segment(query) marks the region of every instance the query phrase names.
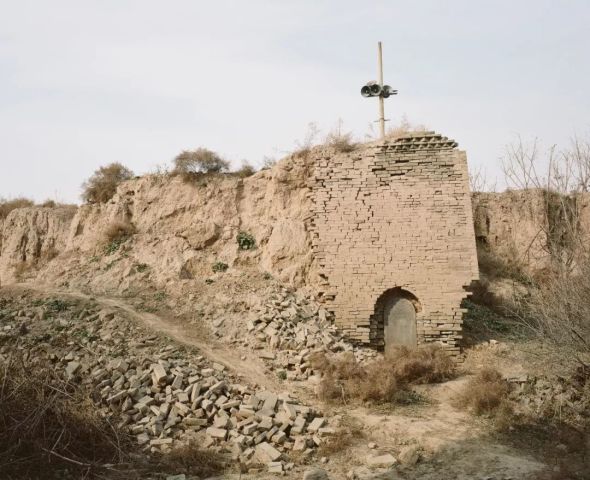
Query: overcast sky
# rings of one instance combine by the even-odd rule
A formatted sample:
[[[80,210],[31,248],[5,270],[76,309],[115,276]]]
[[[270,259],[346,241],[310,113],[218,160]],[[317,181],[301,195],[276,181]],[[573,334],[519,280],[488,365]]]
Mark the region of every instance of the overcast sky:
[[[38,200],[79,201],[80,185],[98,166],[120,161],[139,175],[169,162],[180,150],[205,146],[222,154],[238,166],[243,158],[260,165],[265,155],[280,158],[305,137],[308,122],[316,122],[325,135],[339,120],[361,140],[377,116],[377,100],[361,98],[359,90],[363,83],[376,78],[376,43],[383,41],[385,80],[400,92],[386,101],[386,117],[396,123],[405,115],[410,122],[423,124],[458,141],[473,168],[486,166],[490,178],[498,174],[498,159],[517,133],[526,138],[539,137],[546,146],[566,143],[570,135],[590,133],[590,1],[480,1],[476,0],[418,1],[266,1],[38,0],[0,1],[0,197],[28,196]]]

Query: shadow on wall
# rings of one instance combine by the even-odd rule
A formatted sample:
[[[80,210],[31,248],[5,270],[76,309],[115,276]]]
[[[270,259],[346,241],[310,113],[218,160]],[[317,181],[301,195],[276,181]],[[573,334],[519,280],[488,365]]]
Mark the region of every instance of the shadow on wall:
[[[403,345],[408,346],[416,346],[418,342],[416,330],[417,330],[417,314],[422,311],[422,307],[417,297],[410,292],[399,287],[395,287],[385,291],[376,301],[374,313],[371,317],[371,342],[374,346],[386,349],[395,346]]]

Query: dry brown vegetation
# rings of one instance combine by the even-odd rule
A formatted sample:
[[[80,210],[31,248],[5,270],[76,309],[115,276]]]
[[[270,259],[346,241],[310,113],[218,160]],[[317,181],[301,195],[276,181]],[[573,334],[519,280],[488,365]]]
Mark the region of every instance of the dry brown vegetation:
[[[456,397],[454,402],[456,406],[471,411],[474,415],[492,414],[498,411],[501,407],[506,408],[506,404],[509,392],[509,386],[502,376],[497,370],[490,368],[484,368],[468,381],[462,390]]]
[[[127,221],[114,221],[103,232],[103,239],[102,246],[105,254],[109,255],[118,250],[121,245],[133,235],[136,233],[136,229],[134,225]]]
[[[82,195],[83,200],[89,203],[104,203],[109,201],[116,192],[116,188],[121,182],[133,178],[133,172],[129,169],[119,163],[112,163],[106,166],[100,167],[82,186],[83,190]]]
[[[30,207],[34,206],[34,202],[32,200],[22,197],[10,200],[0,199],[0,219],[6,218],[10,212],[16,209],[21,208]]]
[[[590,262],[584,262],[575,271],[565,275],[549,275],[528,290],[530,294],[520,299],[520,316],[524,323],[544,338],[554,342],[570,358],[575,358],[585,369],[590,370]]]
[[[452,378],[454,371],[453,362],[440,346],[432,344],[412,349],[402,347],[395,350],[383,359],[375,361],[365,366],[359,364],[350,352],[336,357],[328,357],[324,354],[315,354],[312,359],[312,367],[323,373],[318,392],[320,398],[325,401],[347,403],[351,401],[378,403],[405,402],[408,398],[409,386],[413,384],[439,382]]]
[[[506,247],[506,255],[500,255],[488,248],[488,246],[477,241],[477,251],[478,265],[481,272],[485,274],[488,278],[506,278],[521,281],[528,281],[524,265],[516,252]]]
[[[386,133],[386,140],[392,141],[411,133],[424,133],[428,131],[428,129],[425,125],[419,124],[412,124],[404,115],[398,125],[395,125],[388,129]]]
[[[21,358],[0,363],[0,468],[2,478],[15,479],[60,478],[85,478],[136,479],[145,478],[146,473],[183,473],[192,475],[209,476],[221,472],[224,468],[224,458],[213,451],[203,450],[195,443],[177,447],[168,453],[149,458],[140,455],[133,445],[133,439],[117,426],[117,419],[112,416],[108,419],[101,416],[92,399],[92,393],[65,380],[50,367],[30,364]]]
[[[21,360],[0,364],[0,468],[5,478],[47,478],[62,470],[77,471],[83,476],[104,468],[104,464],[118,464],[125,460],[123,449],[127,444],[127,437],[105,419],[101,418],[88,396],[74,389],[71,385],[59,378],[51,368],[28,365]]]
[[[108,226],[103,233],[104,239],[107,242],[111,242],[116,241],[123,240],[128,238],[136,232],[134,225],[128,222],[122,221],[115,221]]]
[[[354,142],[352,132],[343,132],[342,130],[343,124],[342,120],[339,120],[336,128],[331,131],[326,137],[325,144],[332,146],[335,150],[339,152],[346,153],[353,151],[356,147],[356,143]]]
[[[507,146],[502,165],[507,185],[511,188],[522,189],[532,189],[542,193],[542,214],[535,226],[538,231],[535,237],[541,239],[540,244],[547,261],[544,267],[533,272],[526,278],[529,294],[521,298],[515,315],[543,339],[553,341],[569,359],[575,359],[586,368],[590,368],[590,308],[588,302],[590,291],[590,252],[587,246],[587,236],[582,228],[583,208],[582,195],[590,191],[590,141],[574,137],[566,148],[550,147],[544,156],[537,140],[527,143],[519,137],[517,141]],[[532,211],[535,205],[524,206]],[[530,201],[535,202],[535,196],[530,196]]]

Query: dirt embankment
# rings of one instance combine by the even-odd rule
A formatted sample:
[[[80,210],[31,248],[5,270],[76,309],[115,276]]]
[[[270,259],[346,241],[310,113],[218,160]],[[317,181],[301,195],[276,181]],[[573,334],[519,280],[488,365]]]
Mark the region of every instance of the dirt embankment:
[[[0,281],[6,285],[18,277],[36,276],[51,281],[64,276],[71,278],[82,273],[77,267],[88,259],[103,256],[103,233],[115,222],[131,223],[136,230],[128,257],[108,268],[109,273],[93,272],[91,283],[112,288],[124,284],[134,264],[149,265],[151,280],[159,285],[209,275],[213,263],[255,265],[284,282],[297,286],[303,284],[311,266],[311,248],[305,223],[309,210],[306,184],[310,169],[306,158],[285,159],[271,169],[263,170],[248,178],[231,175],[202,176],[187,182],[179,176],[150,175],[122,183],[112,200],[106,204],[83,205],[71,216],[71,210],[40,208],[14,209],[0,226]],[[253,235],[257,248],[241,253],[235,237],[242,231]]]
[[[310,217],[309,180],[315,163],[328,153],[319,151],[309,156],[289,157],[273,167],[246,178],[231,175],[203,176],[187,182],[178,176],[149,175],[122,183],[111,201],[106,204],[84,205],[77,209],[32,207],[15,209],[0,224],[0,283],[7,284],[21,278],[33,277],[52,282],[65,280],[101,290],[122,291],[129,288],[135,265],[149,265],[151,282],[160,286],[184,280],[208,277],[213,263],[220,262],[236,268],[254,267],[291,286],[299,287],[315,283],[312,247],[307,224]],[[530,273],[547,268],[554,249],[566,247],[572,232],[581,246],[590,238],[590,194],[578,195],[565,213],[563,202],[539,190],[472,194],[475,232],[480,248]],[[128,245],[128,255],[113,264],[113,257],[104,265],[95,260],[104,258],[104,232],[115,222],[129,222],[137,231]],[[242,231],[253,235],[257,248],[241,252],[235,236]],[[81,269],[92,258],[96,268]]]
[[[568,197],[536,189],[517,191],[508,191],[501,193],[472,193],[472,201],[475,233],[480,251],[488,251],[510,268],[521,269],[527,274],[534,274],[550,266],[552,257],[565,254],[575,257],[590,238],[590,194],[586,193]],[[483,263],[480,254],[480,264]]]

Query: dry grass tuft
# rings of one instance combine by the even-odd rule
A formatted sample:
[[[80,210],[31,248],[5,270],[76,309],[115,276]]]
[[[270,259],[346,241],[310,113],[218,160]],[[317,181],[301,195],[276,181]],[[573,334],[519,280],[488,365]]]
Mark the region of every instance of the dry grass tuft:
[[[342,121],[340,120],[337,127],[333,130],[326,136],[325,143],[333,147],[337,151],[343,153],[348,153],[354,150],[356,146],[353,137],[352,132],[342,132]]]
[[[93,173],[93,174],[82,186],[83,190],[82,195],[83,200],[89,203],[105,203],[109,201],[116,192],[117,187],[121,182],[133,178],[133,172],[129,169],[119,163],[112,163],[106,166],[101,167]]]
[[[508,382],[503,379],[501,374],[496,370],[492,368],[484,368],[471,378],[460,393],[455,398],[454,402],[457,407],[467,409],[476,415],[492,414],[499,413],[506,415],[508,407],[507,401],[509,392],[509,387]]]
[[[34,206],[34,202],[32,200],[25,198],[22,197],[9,200],[0,199],[0,219],[6,218],[10,212],[16,209],[30,207]]]
[[[127,222],[119,221],[115,221],[109,225],[103,233],[104,238],[106,242],[111,242],[115,241],[124,240],[128,238],[136,232],[135,227],[131,223]]]
[[[415,134],[425,133],[430,130],[425,125],[419,124],[413,124],[408,120],[406,116],[403,116],[399,124],[391,127],[386,133],[386,140],[394,141],[403,136],[414,133]]]
[[[109,255],[117,251],[122,244],[134,234],[137,232],[133,224],[125,221],[115,221],[108,226],[103,233],[103,249],[105,254]]]
[[[328,358],[325,354],[316,354],[311,357],[312,367],[322,373],[322,379],[319,385],[318,392],[319,397],[325,401],[344,403],[357,400],[358,401],[376,403],[404,402],[408,400],[409,386],[413,384],[435,382],[439,382],[452,377],[454,369],[452,361],[439,345],[428,345],[413,349],[405,348],[400,348],[383,359],[375,361],[365,366],[359,364],[352,353],[347,353],[337,357]]]
[[[129,439],[105,419],[99,416],[96,408],[88,397],[68,383],[60,379],[52,369],[25,363],[21,360],[0,365],[0,469],[7,478],[57,478],[62,471],[78,472],[80,478],[90,475],[103,468],[105,464],[118,464],[126,459],[122,449]]]

